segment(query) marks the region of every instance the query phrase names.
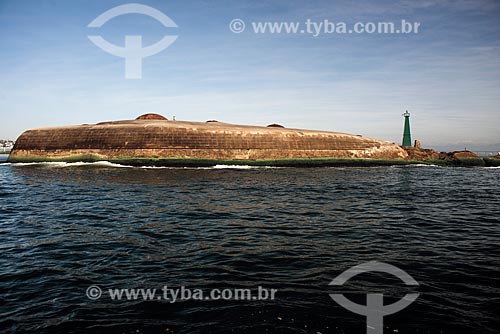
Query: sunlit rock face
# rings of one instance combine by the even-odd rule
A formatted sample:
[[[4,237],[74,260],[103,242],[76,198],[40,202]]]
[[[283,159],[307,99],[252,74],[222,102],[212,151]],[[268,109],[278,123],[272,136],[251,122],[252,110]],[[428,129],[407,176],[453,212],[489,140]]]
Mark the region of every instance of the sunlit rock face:
[[[147,114],[133,120],[106,122],[90,125],[55,127],[28,130],[19,137],[9,158],[12,161],[39,161],[62,160],[77,156],[91,156],[104,160],[133,158],[176,159],[254,160],[299,159],[306,158],[333,158],[400,159],[407,159],[408,153],[395,144],[380,140],[362,137],[343,133],[269,127],[236,125],[219,122],[195,122],[168,120],[161,115]]]

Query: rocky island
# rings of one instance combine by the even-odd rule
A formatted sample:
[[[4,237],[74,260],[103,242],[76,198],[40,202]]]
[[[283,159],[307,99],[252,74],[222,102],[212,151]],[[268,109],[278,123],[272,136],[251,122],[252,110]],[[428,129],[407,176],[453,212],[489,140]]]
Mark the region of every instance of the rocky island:
[[[84,162],[107,161],[131,165],[176,166],[210,166],[218,164],[230,164],[284,166],[336,166],[340,165],[363,166],[415,163],[426,159],[419,157],[415,152],[386,141],[342,133],[285,128],[275,123],[267,127],[261,126],[233,125],[216,121],[194,122],[171,120],[156,114],[145,114],[134,120],[114,121],[74,126],[52,127],[28,130],[21,135],[16,142],[9,157],[8,162],[82,161]]]

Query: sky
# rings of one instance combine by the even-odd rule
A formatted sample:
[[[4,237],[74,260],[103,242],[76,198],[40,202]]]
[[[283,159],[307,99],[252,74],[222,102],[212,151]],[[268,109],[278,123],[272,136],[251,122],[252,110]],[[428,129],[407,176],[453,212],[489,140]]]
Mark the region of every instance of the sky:
[[[166,27],[154,18],[134,13],[115,17],[98,28],[87,26],[98,16],[111,8],[133,2],[109,0],[0,0],[0,139],[15,139],[24,131],[31,128],[101,122],[110,120],[133,119],[144,113],[159,113],[170,119],[175,115],[177,120],[204,121],[212,119],[230,123],[260,125],[278,123],[288,127],[346,132],[401,143],[405,110],[410,110],[413,139],[419,139],[423,146],[442,150],[466,147],[477,150],[500,150],[500,2],[493,0],[378,0],[267,0],[263,1],[213,0],[151,0],[134,2],[155,8],[173,20],[178,27]],[[302,27],[308,19],[314,22],[345,22],[349,27],[358,22],[420,22],[419,34],[321,34],[315,37],[310,34],[258,34],[253,31],[252,22],[300,22]],[[125,59],[105,52],[90,41],[88,35],[99,35],[112,44],[124,46],[126,35],[140,35],[144,46],[152,45],[166,35],[179,36],[167,49],[142,60],[142,79],[125,79]],[[245,32],[235,33],[230,30],[230,21],[241,18],[246,24]]]

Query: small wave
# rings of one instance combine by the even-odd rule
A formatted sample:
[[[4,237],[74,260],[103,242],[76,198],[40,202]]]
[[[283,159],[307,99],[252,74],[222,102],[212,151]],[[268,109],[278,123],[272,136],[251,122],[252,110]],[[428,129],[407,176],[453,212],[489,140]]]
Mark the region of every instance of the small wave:
[[[106,161],[99,161],[95,162],[42,162],[20,163],[8,163],[9,165],[16,166],[37,166],[57,168],[78,167],[102,167],[125,168],[132,168],[132,166],[124,165],[113,163]]]
[[[82,162],[68,163],[67,162],[65,166],[62,167],[69,167],[88,166],[109,167],[118,168],[133,168],[133,166],[125,165],[114,163],[107,161],[97,161],[99,162],[88,163]]]
[[[107,161],[98,161],[96,162],[40,162],[18,163],[3,163],[0,165],[25,166],[35,166],[57,168],[82,167],[96,167],[119,168],[157,169],[211,169],[209,170],[218,169],[251,169],[274,168],[279,168],[281,167],[267,166],[261,166],[239,165],[218,165],[206,167],[190,167],[158,166],[133,166],[120,164]]]
[[[213,166],[200,167],[186,166],[182,167],[178,166],[177,167],[165,166],[139,166],[136,168],[147,169],[168,169],[199,170],[208,170],[231,169],[241,169],[245,170],[252,169],[260,169],[277,168],[281,168],[283,167],[267,166],[260,166],[240,165],[217,165]]]
[[[432,164],[407,164],[405,165],[393,165],[389,167],[394,168],[404,168],[421,167],[435,167],[439,168],[443,167],[438,165]]]
[[[259,166],[241,165],[216,165],[214,166],[206,168],[209,169],[260,169],[277,168],[281,168],[283,167],[271,166]]]
[[[212,167],[209,168],[214,169],[250,169],[254,167],[247,165],[216,165]]]
[[[137,166],[133,168],[148,169],[178,169],[182,167],[176,167],[160,166]]]

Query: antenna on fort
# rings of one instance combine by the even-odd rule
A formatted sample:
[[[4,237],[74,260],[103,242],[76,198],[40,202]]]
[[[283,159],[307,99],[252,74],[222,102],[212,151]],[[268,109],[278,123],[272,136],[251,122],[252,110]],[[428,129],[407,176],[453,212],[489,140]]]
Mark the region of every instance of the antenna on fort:
[[[408,147],[412,146],[411,134],[410,127],[410,114],[407,109],[406,112],[401,115],[405,117],[405,122],[404,129],[402,146],[404,147]]]

